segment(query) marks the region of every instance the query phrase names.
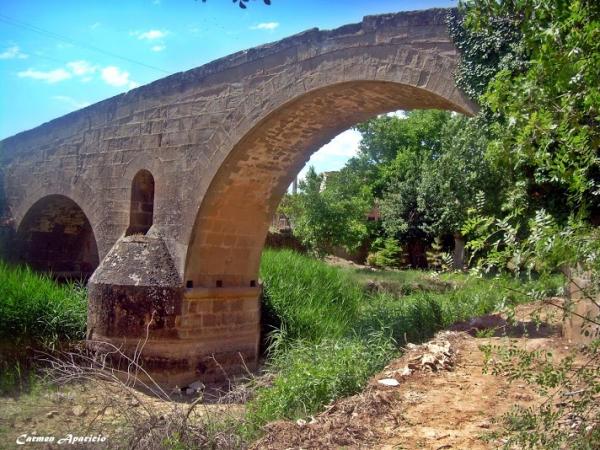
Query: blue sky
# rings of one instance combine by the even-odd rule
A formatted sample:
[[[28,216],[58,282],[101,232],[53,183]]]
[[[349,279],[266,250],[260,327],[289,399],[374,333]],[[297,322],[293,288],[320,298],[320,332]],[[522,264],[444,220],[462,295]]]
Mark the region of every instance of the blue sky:
[[[229,0],[209,0],[205,3],[193,0],[60,0],[3,0],[0,4],[0,139],[34,127],[59,116],[173,73],[193,68],[234,52],[276,40],[315,27],[326,29],[360,21],[364,15],[437,7],[455,6],[457,1],[439,0],[408,1],[394,0],[272,0],[272,6],[265,6],[261,0],[251,1],[247,9],[243,11]],[[356,150],[360,135],[350,131],[332,141],[325,149],[313,155],[311,161],[320,171],[338,169]]]

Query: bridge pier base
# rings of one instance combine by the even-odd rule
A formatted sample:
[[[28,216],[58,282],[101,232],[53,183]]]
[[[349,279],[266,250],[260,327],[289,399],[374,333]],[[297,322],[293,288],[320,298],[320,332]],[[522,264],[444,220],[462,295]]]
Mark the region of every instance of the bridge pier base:
[[[260,346],[260,287],[227,287],[225,288],[196,288],[186,290],[184,294],[182,314],[175,319],[179,342],[178,346],[189,362],[189,377],[206,381],[219,381],[248,370],[256,369]]]
[[[256,367],[258,361],[260,341],[260,287],[183,288],[165,245],[161,239],[144,236],[130,236],[121,239],[108,254],[89,281],[88,331],[87,340],[88,348],[108,353],[116,348],[129,358],[139,353],[138,362],[153,380],[162,385],[183,387],[195,381],[210,382],[222,381]],[[110,363],[122,370],[126,370],[129,361],[115,354]]]

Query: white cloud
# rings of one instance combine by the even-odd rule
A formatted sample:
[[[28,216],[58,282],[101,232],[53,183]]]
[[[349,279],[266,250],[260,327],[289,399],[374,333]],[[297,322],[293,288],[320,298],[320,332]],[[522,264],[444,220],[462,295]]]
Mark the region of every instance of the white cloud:
[[[263,22],[251,27],[250,29],[255,30],[266,30],[270,31],[274,30],[279,27],[280,24],[277,22]]]
[[[79,101],[71,97],[60,95],[56,95],[58,96],[53,96],[52,98],[60,102],[65,104],[71,108],[74,109],[80,109],[90,105],[90,103],[88,102],[83,101]]]
[[[328,143],[321,147],[317,152],[313,154],[308,162],[297,177],[304,178],[309,166],[314,166],[317,172],[337,170],[341,169],[349,159],[357,154],[362,137],[360,132],[354,129],[350,129],[339,134]]]
[[[95,74],[99,71],[102,80],[109,85],[117,87],[127,87],[127,89],[132,89],[140,85],[137,81],[131,80],[129,72],[123,70],[116,66],[107,66],[103,68],[84,60],[79,60],[66,63],[66,68],[59,68],[47,71],[41,71],[29,68],[28,70],[20,72],[17,75],[22,78],[28,78],[45,81],[49,83],[54,83],[75,77],[79,79],[82,83],[87,83],[95,79]],[[67,104],[66,97],[57,96],[54,98]],[[71,105],[75,108],[75,102]],[[81,103],[77,103],[81,108]]]
[[[88,62],[84,60],[76,60],[78,61],[73,61],[66,64],[73,74],[77,76],[82,76],[91,74],[96,73],[97,67]]]
[[[130,33],[131,34],[138,37],[138,39],[143,40],[151,40],[149,41],[166,38],[165,37],[169,34],[169,31],[165,30],[151,30],[144,32],[140,32],[138,31]]]
[[[200,28],[196,26],[193,26],[189,28],[189,32],[195,34],[196,34],[200,32]]]
[[[129,81],[129,73],[125,71],[121,71],[118,67],[114,66],[109,66],[102,69],[101,75],[103,80],[108,84],[115,86],[121,86],[126,85]]]
[[[94,24],[90,25],[90,29],[93,30],[98,29],[96,28],[100,27],[101,23],[99,22],[95,22]]]
[[[147,41],[153,44],[155,44],[149,48],[154,52],[160,52],[166,49],[166,45],[164,45],[164,38],[171,33],[167,30],[161,30],[153,29],[144,32],[138,31],[131,31],[128,33],[132,36],[137,36],[138,39]]]
[[[327,159],[333,157],[349,158],[353,156],[357,153],[359,144],[360,144],[362,137],[361,133],[351,128],[350,130],[344,131],[322,147],[313,156],[315,159]]]
[[[19,78],[28,78],[45,81],[49,83],[56,83],[68,79],[72,77],[71,73],[62,68],[56,69],[49,71],[38,71],[30,68],[25,71],[22,71],[17,74]]]
[[[0,59],[24,59],[28,58],[28,55],[21,52],[19,46],[15,45],[9,47],[1,53],[0,54]]]
[[[60,50],[69,49],[74,47],[74,45],[70,43],[68,43],[60,42],[56,44],[56,48]]]
[[[139,83],[129,79],[130,74],[126,71],[122,70],[115,66],[108,66],[103,68],[101,72],[102,79],[108,84],[112,86],[120,87],[127,86],[128,90],[139,86]]]

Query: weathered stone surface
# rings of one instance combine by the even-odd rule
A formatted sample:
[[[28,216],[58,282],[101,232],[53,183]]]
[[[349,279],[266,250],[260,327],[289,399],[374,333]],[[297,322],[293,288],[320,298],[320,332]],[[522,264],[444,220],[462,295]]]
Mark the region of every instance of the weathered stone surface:
[[[170,255],[163,241],[158,237],[134,235],[122,238],[114,246],[94,273],[88,284],[90,302],[88,306],[88,339],[98,341],[119,337],[138,339],[153,338],[169,338],[176,337],[175,321],[177,316],[181,314],[183,287]]]
[[[270,220],[284,191],[313,152],[343,130],[374,115],[398,109],[439,108],[470,114],[477,109],[457,88],[452,77],[458,55],[446,31],[445,9],[365,17],[362,22],[329,31],[310,30],[277,42],[231,55],[190,71],[178,73],[62,117],[0,142],[0,159],[4,180],[4,214],[14,229],[30,233],[27,217],[35,205],[47,205],[52,196],[61,195],[78,205],[80,216],[87,218],[97,245],[98,261],[105,260],[116,244],[120,253],[137,250],[134,244],[120,239],[126,234],[148,232],[161,238],[170,259],[168,271],[177,273],[178,281],[169,284],[163,301],[168,309],[176,307],[177,288],[200,289],[210,293],[215,312],[204,311],[207,300],[190,301],[185,293],[174,324],[177,336],[171,341],[156,339],[145,351],[161,367],[171,364],[209,374],[215,370],[201,358],[225,348],[222,360],[232,362],[236,350],[256,361],[258,324],[257,297],[250,301],[244,288],[258,295],[258,265]],[[150,285],[136,285],[128,272],[117,274],[103,263],[90,288],[90,328],[98,327],[114,341],[120,333],[127,334],[118,321],[98,318],[112,307],[137,304],[130,334],[136,336],[156,303],[142,298],[150,295]],[[150,174],[154,181],[151,224],[149,195],[137,196],[133,180],[143,170]],[[228,306],[230,295],[216,289],[238,289],[241,305]],[[237,310],[252,302],[252,311]],[[221,303],[231,310],[217,312]],[[214,336],[220,345],[209,344]]]

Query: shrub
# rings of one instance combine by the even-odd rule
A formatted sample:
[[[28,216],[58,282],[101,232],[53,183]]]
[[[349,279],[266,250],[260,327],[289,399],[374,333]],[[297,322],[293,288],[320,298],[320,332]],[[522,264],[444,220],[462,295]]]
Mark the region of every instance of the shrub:
[[[400,266],[402,255],[402,248],[394,238],[377,238],[372,245],[373,252],[368,255],[367,262],[370,266],[382,268],[392,268]]]
[[[443,244],[441,238],[436,237],[432,243],[430,250],[426,252],[427,262],[429,268],[438,271],[448,271],[452,266],[452,256],[446,252],[443,251]]]
[[[364,387],[372,374],[382,369],[396,352],[396,347],[388,335],[380,332],[373,334],[367,339],[357,337],[334,340],[325,339],[319,343],[312,343],[301,341],[294,343],[288,352],[279,354],[272,362],[271,368],[277,375],[271,387],[259,389],[255,400],[248,405],[248,418],[250,423],[261,424],[279,418],[295,419],[308,416],[317,412],[325,405],[338,398],[356,393]]]

